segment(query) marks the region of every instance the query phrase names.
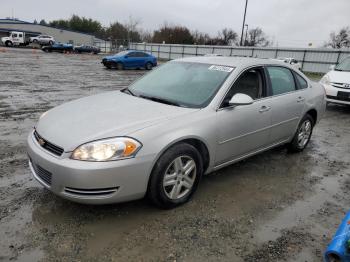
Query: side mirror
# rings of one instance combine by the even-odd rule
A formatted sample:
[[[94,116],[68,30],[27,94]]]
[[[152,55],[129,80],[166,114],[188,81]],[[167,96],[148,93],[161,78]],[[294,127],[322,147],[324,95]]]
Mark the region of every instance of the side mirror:
[[[251,97],[245,94],[239,93],[238,93],[234,95],[229,102],[229,105],[232,106],[245,105],[249,105],[253,103],[254,101]]]
[[[335,69],[335,65],[331,65],[329,68],[330,70],[334,70]]]

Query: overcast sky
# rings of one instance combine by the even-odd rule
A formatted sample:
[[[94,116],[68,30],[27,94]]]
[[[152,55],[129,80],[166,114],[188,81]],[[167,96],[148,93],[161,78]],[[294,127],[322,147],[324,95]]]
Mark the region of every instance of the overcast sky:
[[[165,22],[184,25],[192,30],[196,29],[214,35],[223,27],[233,28],[240,35],[242,24],[245,0],[134,0],[61,0],[57,1],[43,0],[14,0],[8,1],[2,0],[0,4],[0,18],[11,17],[13,12],[15,17],[21,20],[30,21],[44,19],[48,21],[63,18],[69,18],[73,13],[98,20],[106,26],[115,21],[126,22],[130,16],[141,21],[140,27],[150,30],[156,29]],[[329,37],[330,32],[345,26],[350,26],[350,0],[249,0],[246,21],[250,28],[255,27],[261,27],[275,44],[279,46],[285,46],[306,47],[308,43],[312,43],[316,47],[322,45]]]

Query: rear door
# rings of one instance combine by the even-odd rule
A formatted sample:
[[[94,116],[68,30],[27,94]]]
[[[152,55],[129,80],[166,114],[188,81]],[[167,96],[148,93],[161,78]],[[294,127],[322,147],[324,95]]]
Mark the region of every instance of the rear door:
[[[242,73],[240,77],[235,82],[224,99],[224,101],[217,113],[218,133],[218,143],[216,157],[216,166],[244,156],[257,151],[267,146],[269,142],[269,138],[271,122],[271,107],[268,99],[266,99],[267,89],[266,75],[262,67],[258,67],[249,69]],[[242,93],[248,95],[254,99],[254,103],[249,105],[234,106],[233,107],[226,104],[236,93]]]
[[[293,136],[304,110],[306,93],[306,89],[301,87],[296,80],[296,73],[294,73],[288,68],[280,66],[267,66],[266,69],[269,82],[269,92],[272,115],[272,124],[270,138],[270,143],[275,144],[286,140]]]

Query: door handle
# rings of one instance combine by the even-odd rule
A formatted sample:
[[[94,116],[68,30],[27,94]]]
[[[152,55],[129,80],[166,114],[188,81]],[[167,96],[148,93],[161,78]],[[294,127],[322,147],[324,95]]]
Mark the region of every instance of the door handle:
[[[262,106],[259,111],[261,113],[269,111],[271,108],[270,106]]]
[[[306,99],[300,96],[299,98],[298,96],[297,102],[302,102]]]

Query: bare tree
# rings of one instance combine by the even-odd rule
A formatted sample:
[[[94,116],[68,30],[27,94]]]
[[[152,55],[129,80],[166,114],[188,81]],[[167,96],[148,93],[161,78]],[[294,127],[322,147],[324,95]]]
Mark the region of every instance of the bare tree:
[[[141,29],[140,31],[139,29],[139,32],[141,39],[142,42],[148,42],[148,43],[152,42],[153,36],[153,32],[146,30]]]
[[[171,44],[193,44],[194,40],[192,35],[188,28],[180,25],[169,25],[168,23],[164,23],[164,25],[159,28],[160,29],[154,31],[153,36],[153,42],[158,43],[163,43],[163,42]]]
[[[225,45],[237,45],[238,35],[234,30],[227,28],[225,28],[218,32],[218,36],[217,39],[221,40],[222,43],[220,44]]]
[[[244,45],[247,46],[261,46],[265,47],[271,45],[272,45],[272,43],[268,38],[261,28],[257,27],[258,28],[249,29],[247,38],[245,41]]]
[[[198,30],[194,30],[196,31],[191,32],[195,44],[202,45],[211,44],[211,38],[207,33],[199,32]]]
[[[345,27],[341,29],[340,30],[337,34],[334,32],[333,31],[330,35],[330,40],[324,45],[327,47],[331,47],[337,49],[345,47],[350,47],[350,29],[349,27]]]

